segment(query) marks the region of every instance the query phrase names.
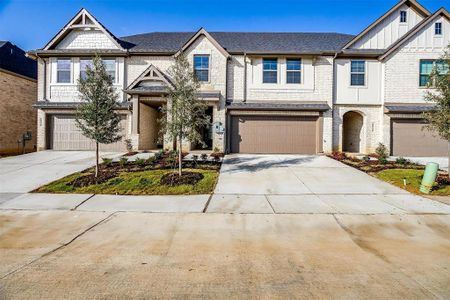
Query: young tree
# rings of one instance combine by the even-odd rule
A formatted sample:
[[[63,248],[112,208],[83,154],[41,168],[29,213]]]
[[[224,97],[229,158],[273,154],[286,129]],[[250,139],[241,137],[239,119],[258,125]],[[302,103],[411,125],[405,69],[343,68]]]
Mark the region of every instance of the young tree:
[[[428,122],[427,129],[436,132],[442,138],[448,141],[449,145],[448,156],[450,162],[450,67],[450,45],[448,45],[443,54],[436,63],[430,76],[428,84],[429,87],[433,87],[434,89],[427,91],[425,95],[425,100],[436,104],[435,109],[424,113],[424,117]]]
[[[108,144],[116,142],[122,138],[119,134],[120,128],[120,116],[116,113],[114,109],[117,105],[117,94],[113,86],[112,79],[108,74],[100,57],[96,56],[93,60],[92,67],[87,66],[85,78],[80,78],[78,82],[78,90],[80,94],[81,103],[77,109],[76,118],[76,124],[84,136],[95,141],[96,145],[96,162],[95,177],[98,177],[99,167],[99,143],[104,144]]]
[[[175,62],[168,72],[172,79],[173,86],[168,86],[167,105],[163,106],[163,111],[167,117],[161,118],[161,133],[168,138],[178,142],[178,175],[182,176],[182,144],[183,140],[187,140],[192,143],[196,142],[202,144],[204,144],[199,133],[200,128],[209,124],[209,119],[206,113],[206,104],[198,98],[198,93],[200,85],[193,71],[192,67],[184,55],[180,54],[175,58]]]

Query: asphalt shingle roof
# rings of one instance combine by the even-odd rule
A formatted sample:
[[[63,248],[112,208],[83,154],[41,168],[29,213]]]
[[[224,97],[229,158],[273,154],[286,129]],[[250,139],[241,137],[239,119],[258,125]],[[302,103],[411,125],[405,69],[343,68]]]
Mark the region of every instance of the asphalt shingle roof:
[[[335,52],[341,50],[344,45],[351,40],[354,36],[352,35],[336,33],[286,33],[264,32],[210,32],[210,34],[221,46],[231,53],[262,53],[266,54],[273,53],[314,53]],[[132,52],[176,53],[196,32],[153,32],[123,37],[119,39],[128,44],[127,48]]]
[[[34,79],[37,79],[37,65],[36,61],[25,56],[25,52],[23,50],[7,41],[0,41],[0,68]]]

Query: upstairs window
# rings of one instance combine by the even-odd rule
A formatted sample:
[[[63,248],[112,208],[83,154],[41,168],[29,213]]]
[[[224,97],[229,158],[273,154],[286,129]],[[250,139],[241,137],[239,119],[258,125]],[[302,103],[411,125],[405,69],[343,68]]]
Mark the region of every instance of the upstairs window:
[[[87,76],[86,77],[86,73],[87,67],[92,68],[92,60],[90,59],[80,59],[80,79],[85,80]]]
[[[263,83],[277,83],[277,78],[278,62],[276,58],[264,58],[263,61]]]
[[[58,59],[57,62],[57,83],[70,83],[71,81],[71,60],[69,59]]]
[[[286,59],[286,82],[289,84],[300,84],[301,82],[301,59]]]
[[[198,80],[198,81],[203,82],[208,82],[209,80],[209,55],[194,55],[194,73]]]
[[[103,61],[106,71],[111,78],[113,83],[116,82],[116,60],[114,59],[104,59]]]
[[[114,84],[115,81],[116,83],[116,63],[115,59],[104,59],[103,61],[106,71],[111,78]],[[92,59],[80,59],[80,78],[84,80],[86,79],[86,73],[87,67],[91,68],[93,67],[93,63]]]
[[[440,22],[436,22],[435,25],[435,35],[442,35],[442,23]]]
[[[430,80],[430,76],[434,68],[436,68],[436,70],[438,78],[439,78],[446,75],[449,71],[449,67],[447,62],[445,61],[423,60],[421,60],[420,63],[419,86],[422,87],[426,87],[429,83],[431,86],[435,86],[433,82],[429,82]]]
[[[405,11],[400,11],[400,23],[406,23],[407,21],[407,12]]]
[[[365,86],[365,61],[359,60],[355,60],[351,61],[351,70],[350,75],[351,73],[350,84],[352,86]]]

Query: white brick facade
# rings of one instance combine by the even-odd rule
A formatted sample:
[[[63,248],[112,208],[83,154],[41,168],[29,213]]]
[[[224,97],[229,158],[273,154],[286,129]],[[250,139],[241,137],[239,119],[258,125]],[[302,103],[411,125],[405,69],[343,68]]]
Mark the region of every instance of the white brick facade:
[[[403,104],[424,103],[423,97],[426,89],[419,86],[420,59],[437,59],[442,53],[443,49],[450,41],[450,22],[440,14],[428,18],[436,18],[407,40],[394,52],[385,58],[380,54],[369,54],[372,50],[383,51],[412,30],[420,22],[427,17],[425,12],[418,7],[404,4],[391,12],[348,48],[357,54],[346,55],[344,52],[320,54],[301,54],[294,56],[301,59],[301,82],[294,84],[287,84],[286,60],[293,55],[271,53],[268,57],[277,58],[277,83],[273,84],[262,83],[264,55],[260,54],[243,52],[228,54],[204,31],[199,31],[198,37],[182,50],[192,64],[194,55],[209,55],[209,81],[201,84],[201,92],[220,92],[219,101],[212,101],[207,104],[213,108],[213,122],[226,128],[226,101],[237,102],[244,101],[262,103],[277,102],[286,104],[293,103],[327,103],[330,109],[322,113],[323,119],[323,152],[343,149],[343,117],[346,112],[353,111],[363,116],[360,150],[365,153],[374,152],[379,142],[390,145],[390,118],[384,113],[385,103],[399,103]],[[56,83],[56,63],[58,56],[38,59],[38,100],[48,100],[52,102],[79,102],[76,84],[80,71],[80,57],[71,56],[71,82],[67,84]],[[132,101],[131,96],[123,91],[152,64],[167,75],[174,61],[174,53],[157,54],[151,55],[147,52],[137,53],[130,52],[115,58],[117,71],[115,85],[118,91],[120,101]],[[84,50],[100,49],[127,51],[119,48],[117,42],[97,25],[96,29],[86,30],[74,29],[60,39],[54,49],[59,50]],[[365,60],[365,85],[356,87],[351,85],[351,60]],[[147,139],[138,136],[139,108],[130,113],[129,130],[136,148],[140,148],[139,141]],[[227,133],[220,134],[213,131],[213,148],[225,149]],[[39,124],[38,143],[40,148],[45,147],[45,124]],[[440,37],[434,34],[434,25],[436,21],[442,22],[444,34]],[[141,95],[136,95],[133,101],[144,101],[148,104],[155,99]],[[408,20],[400,25],[399,16],[400,11],[407,11]],[[45,122],[45,111],[39,109],[38,122]],[[170,141],[166,141],[164,147],[171,148]],[[164,99],[160,95],[158,102]],[[63,51],[60,57],[65,57]]]

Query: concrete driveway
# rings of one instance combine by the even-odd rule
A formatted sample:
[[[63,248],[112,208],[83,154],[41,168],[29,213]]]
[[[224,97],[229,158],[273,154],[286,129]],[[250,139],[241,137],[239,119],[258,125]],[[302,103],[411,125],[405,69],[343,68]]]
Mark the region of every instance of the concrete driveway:
[[[72,173],[80,171],[92,166],[95,162],[95,152],[91,151],[42,151],[23,155],[8,157],[0,159],[0,194],[4,194],[0,199],[6,199],[20,193],[25,193],[37,188],[42,185],[68,175]],[[101,157],[109,157],[119,155],[116,153],[101,153]]]
[[[450,206],[414,195],[325,156],[275,155],[235,155],[226,155],[214,194],[208,206],[207,212],[250,213],[348,213],[363,214],[386,213],[392,214],[405,213],[450,213]]]

